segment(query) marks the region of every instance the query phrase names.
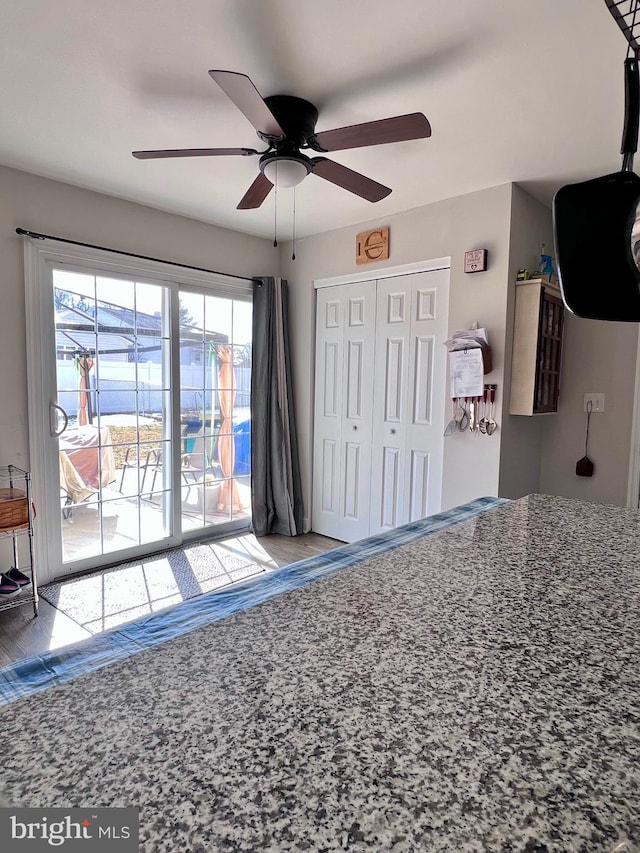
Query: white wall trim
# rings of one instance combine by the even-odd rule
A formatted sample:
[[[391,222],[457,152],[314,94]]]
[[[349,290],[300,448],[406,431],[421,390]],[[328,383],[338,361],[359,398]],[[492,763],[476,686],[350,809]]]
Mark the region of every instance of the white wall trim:
[[[252,282],[244,278],[217,274],[213,272],[195,270],[168,262],[132,257],[112,251],[63,243],[54,240],[25,238],[25,246],[30,245],[37,263],[51,262],[82,271],[95,268],[96,264],[101,269],[126,278],[147,275],[158,281],[165,281],[187,285],[215,287],[219,291],[248,295],[252,293]]]
[[[627,500],[627,506],[635,509],[639,508],[640,498],[640,330],[639,328],[636,364],[634,394],[634,401],[632,423]]]
[[[316,279],[313,283],[315,289],[358,282],[379,280],[385,278],[443,269],[451,269],[451,257],[444,257],[436,259],[421,261],[399,266],[373,269],[365,269],[352,274],[327,278]]]

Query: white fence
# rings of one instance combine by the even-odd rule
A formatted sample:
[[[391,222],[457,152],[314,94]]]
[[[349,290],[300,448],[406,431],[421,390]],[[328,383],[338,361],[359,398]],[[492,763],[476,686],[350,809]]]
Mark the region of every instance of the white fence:
[[[164,411],[162,365],[151,362],[128,363],[109,361],[103,361],[92,369],[90,376],[91,391],[90,396],[92,413],[97,411],[97,397],[100,396],[100,413],[105,414],[152,414]],[[212,377],[209,369],[200,365],[181,365],[181,411],[212,411]],[[67,360],[57,360],[58,402],[72,418],[77,416],[79,405],[79,373],[73,361]],[[236,385],[235,408],[247,408],[250,404],[251,369],[247,367],[234,367]],[[100,388],[100,394],[96,394],[96,387]],[[219,408],[216,399],[215,408]]]

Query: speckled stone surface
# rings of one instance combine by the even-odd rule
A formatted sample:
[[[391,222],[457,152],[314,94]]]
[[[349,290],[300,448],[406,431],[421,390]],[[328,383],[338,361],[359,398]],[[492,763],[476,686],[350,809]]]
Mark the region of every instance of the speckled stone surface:
[[[2,775],[9,800],[16,805],[140,806],[142,851],[389,851],[405,853],[416,851],[609,851],[626,838],[640,844],[640,514],[630,510],[533,495],[507,505],[86,676],[14,704],[4,711],[4,735],[15,724],[16,737],[2,745]]]

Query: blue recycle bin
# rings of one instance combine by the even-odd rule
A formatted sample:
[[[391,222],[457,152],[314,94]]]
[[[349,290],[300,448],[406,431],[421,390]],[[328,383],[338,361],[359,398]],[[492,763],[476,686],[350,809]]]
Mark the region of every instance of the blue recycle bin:
[[[234,473],[235,476],[241,476],[250,474],[251,468],[251,423],[250,418],[233,425],[235,458]]]
[[[191,453],[194,449],[196,437],[202,427],[202,420],[196,416],[197,417],[188,418],[183,421],[184,426],[183,437],[183,447],[185,453]]]

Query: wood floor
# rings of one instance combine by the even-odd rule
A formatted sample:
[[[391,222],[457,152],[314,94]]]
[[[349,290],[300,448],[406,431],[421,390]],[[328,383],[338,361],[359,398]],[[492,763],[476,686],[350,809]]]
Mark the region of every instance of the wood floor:
[[[40,597],[38,618],[34,618],[32,606],[27,605],[0,612],[0,668],[30,656],[78,642],[91,636],[82,626]],[[284,566],[340,546],[345,543],[314,533],[293,537],[289,537],[276,534],[258,539],[259,544],[278,566]]]

